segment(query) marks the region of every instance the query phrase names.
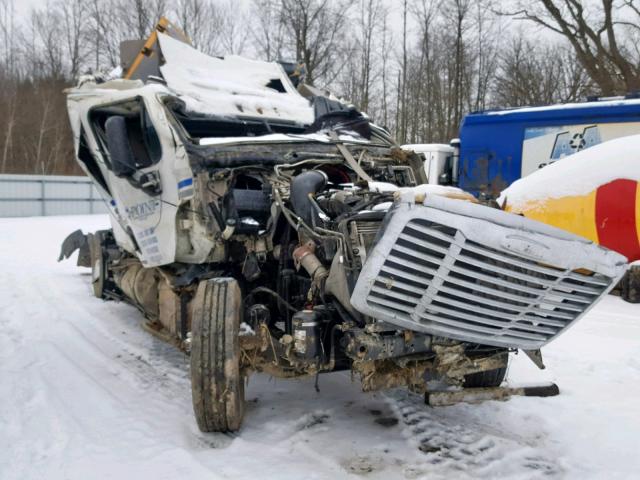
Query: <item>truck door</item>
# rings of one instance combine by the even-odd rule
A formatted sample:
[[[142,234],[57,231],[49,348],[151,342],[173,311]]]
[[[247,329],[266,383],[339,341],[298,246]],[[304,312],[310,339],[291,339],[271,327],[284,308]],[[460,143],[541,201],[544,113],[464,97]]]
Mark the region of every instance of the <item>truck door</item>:
[[[175,209],[167,205],[167,211],[163,216],[162,185],[158,164],[162,156],[162,147],[154,126],[141,98],[97,108],[90,113],[93,128],[104,155],[110,173],[113,197],[124,223],[123,227],[134,241],[139,258],[146,267],[172,262],[175,254],[175,240],[171,241],[174,236]],[[171,223],[166,244],[169,248],[164,252],[158,241],[158,230],[166,222]]]

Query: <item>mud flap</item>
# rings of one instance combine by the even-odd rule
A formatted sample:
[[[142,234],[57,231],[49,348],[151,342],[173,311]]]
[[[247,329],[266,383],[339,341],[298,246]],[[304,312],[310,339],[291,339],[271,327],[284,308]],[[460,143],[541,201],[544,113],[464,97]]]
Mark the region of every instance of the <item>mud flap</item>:
[[[88,236],[83,234],[82,230],[78,229],[66,237],[61,246],[60,254],[58,258],[58,262],[68,258],[77,250],[79,250],[77,265],[91,268],[91,260],[90,249],[88,240]]]

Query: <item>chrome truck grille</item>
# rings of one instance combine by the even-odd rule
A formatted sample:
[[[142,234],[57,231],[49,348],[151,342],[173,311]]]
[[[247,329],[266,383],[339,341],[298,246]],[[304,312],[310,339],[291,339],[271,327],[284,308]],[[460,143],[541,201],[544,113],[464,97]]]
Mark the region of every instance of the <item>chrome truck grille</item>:
[[[472,343],[524,349],[537,349],[557,336],[578,319],[614,285],[626,269],[626,258],[589,241],[544,224],[498,210],[457,200],[429,195],[423,204],[411,203],[413,197],[407,196],[393,208],[386,221],[383,234],[369,254],[355,287],[351,300],[354,307],[363,314],[394,324],[399,327]]]

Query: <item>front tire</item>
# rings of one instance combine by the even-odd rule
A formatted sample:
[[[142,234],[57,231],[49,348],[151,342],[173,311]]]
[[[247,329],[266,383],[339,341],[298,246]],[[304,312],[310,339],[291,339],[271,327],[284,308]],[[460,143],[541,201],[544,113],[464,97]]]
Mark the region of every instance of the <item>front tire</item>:
[[[242,301],[240,287],[234,278],[216,278],[200,282],[192,303],[191,358],[191,377],[193,408],[199,429],[204,432],[231,432],[240,429],[244,413],[244,384],[240,368],[239,328],[241,319]]]

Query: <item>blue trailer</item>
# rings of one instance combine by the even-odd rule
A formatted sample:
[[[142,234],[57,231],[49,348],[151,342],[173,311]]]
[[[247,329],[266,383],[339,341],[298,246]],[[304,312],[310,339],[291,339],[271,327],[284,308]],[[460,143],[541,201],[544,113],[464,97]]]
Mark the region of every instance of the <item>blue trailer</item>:
[[[502,190],[518,179],[568,155],[614,138],[640,133],[640,98],[619,97],[586,102],[479,112],[469,114],[463,119],[460,131],[460,138],[447,145],[428,144],[405,146],[425,156],[425,160],[441,158],[437,165],[437,180],[432,173],[429,183],[452,184],[481,197],[496,198]],[[435,167],[432,163],[427,169],[433,172]]]

